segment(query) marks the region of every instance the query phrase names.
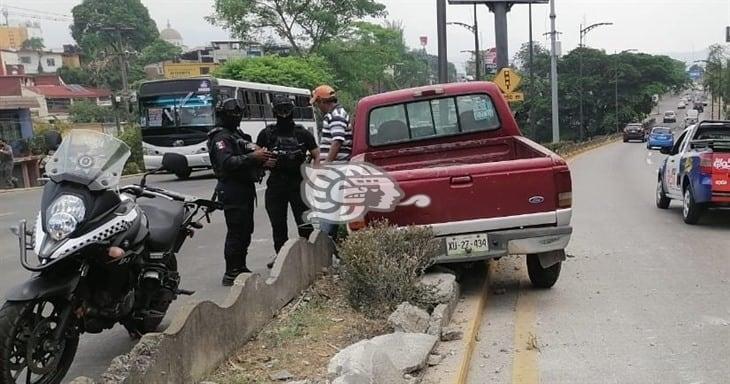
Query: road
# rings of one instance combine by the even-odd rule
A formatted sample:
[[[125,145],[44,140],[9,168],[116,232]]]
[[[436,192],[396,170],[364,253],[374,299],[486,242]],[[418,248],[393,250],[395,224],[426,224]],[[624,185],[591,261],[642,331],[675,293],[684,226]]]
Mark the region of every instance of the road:
[[[182,280],[181,288],[197,291],[192,297],[181,297],[173,304],[163,325],[166,326],[181,304],[194,300],[210,299],[221,303],[230,289],[221,286],[220,281],[224,270],[223,245],[225,234],[225,226],[222,213],[215,213],[211,224],[196,232],[195,238],[187,241],[178,257]],[[17,224],[20,219],[27,219],[32,223],[39,208],[41,190],[32,190],[20,192],[0,193],[0,296],[15,284],[22,283],[30,274],[21,268],[18,258],[17,239],[6,229]],[[103,372],[114,357],[127,352],[133,347],[134,343],[120,325],[99,335],[83,335],[76,358],[66,380],[82,375],[97,377]],[[258,186],[258,203],[255,214],[255,229],[249,253],[248,265],[255,272],[268,275],[266,264],[274,254],[270,224],[264,208],[264,186]],[[150,177],[150,184],[190,195],[207,198],[211,196],[215,181],[211,174],[196,174],[192,179],[180,182],[169,176]],[[290,236],[295,236],[295,227],[290,213]],[[133,179],[125,179],[127,183],[137,182]]]
[[[574,186],[574,235],[568,250],[570,257],[563,265],[562,275],[553,290],[530,289],[523,258],[503,259],[493,264],[492,282],[469,375],[468,383],[577,383],[727,383],[730,378],[730,302],[729,215],[719,212],[711,213],[696,226],[683,224],[679,202],[673,202],[669,210],[656,209],[654,199],[656,171],[664,156],[640,143],[615,143],[580,156],[571,163]],[[676,107],[676,98],[668,98],[660,107],[661,112]],[[680,122],[685,112],[679,111]]]

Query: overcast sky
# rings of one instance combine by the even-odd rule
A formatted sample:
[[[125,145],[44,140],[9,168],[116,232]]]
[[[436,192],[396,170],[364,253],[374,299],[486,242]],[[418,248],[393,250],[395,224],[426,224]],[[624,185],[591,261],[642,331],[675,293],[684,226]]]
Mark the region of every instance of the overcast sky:
[[[711,44],[724,42],[725,27],[730,25],[730,0],[556,0],[557,25],[564,53],[578,45],[579,25],[613,21],[614,25],[595,29],[587,36],[587,45],[610,52],[633,48],[650,53],[696,52],[694,59],[702,59],[700,52]],[[213,0],[142,0],[161,29],[168,20],[182,35],[188,47],[203,45],[212,40],[229,38],[227,32],[206,22],[203,17],[212,13]],[[436,39],[436,0],[379,0],[388,7],[388,19],[403,21],[406,41],[411,47],[419,47],[419,36],[429,36],[428,50],[433,53],[437,52]],[[518,49],[520,44],[528,41],[528,5],[515,5],[508,15],[510,57]],[[448,43],[449,59],[461,66],[469,56],[461,50],[473,49],[473,35],[462,27],[450,26],[448,30]],[[0,0],[0,4],[70,15],[72,7],[82,0]],[[46,44],[50,48],[73,42],[67,23],[41,20]],[[549,4],[533,5],[533,34],[535,41],[548,45],[544,33],[550,31]],[[482,47],[494,47],[494,27],[493,16],[483,4],[478,9]],[[471,6],[448,6],[448,20],[473,24],[473,11]],[[10,10],[10,21],[21,19]]]

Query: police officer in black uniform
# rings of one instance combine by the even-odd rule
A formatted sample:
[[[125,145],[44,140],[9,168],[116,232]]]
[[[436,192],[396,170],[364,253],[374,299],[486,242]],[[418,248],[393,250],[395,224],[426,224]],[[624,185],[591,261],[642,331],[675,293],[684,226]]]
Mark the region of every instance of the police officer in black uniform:
[[[222,280],[223,286],[231,286],[238,274],[250,272],[246,264],[246,258],[254,226],[254,204],[256,197],[255,182],[259,180],[265,166],[271,155],[266,148],[261,148],[250,142],[252,137],[240,133],[238,129],[243,115],[243,107],[238,99],[228,98],[216,105],[217,127],[209,133],[208,147],[211,163],[218,179],[216,190],[219,201],[223,203],[227,232],[224,251],[226,264],[226,270]]]
[[[307,159],[307,152],[317,164],[319,160],[319,150],[313,134],[300,125],[295,124],[293,114],[295,106],[292,100],[286,95],[275,95],[273,102],[273,111],[277,120],[276,124],[270,125],[259,134],[256,142],[259,147],[269,148],[276,160],[267,164],[270,170],[265,197],[265,205],[272,226],[274,249],[277,254],[288,239],[287,212],[290,205],[301,237],[308,237],[311,232],[311,227],[304,225],[303,215],[308,209],[300,193],[300,186],[303,180],[300,168]],[[268,265],[269,269],[273,266],[273,260]]]

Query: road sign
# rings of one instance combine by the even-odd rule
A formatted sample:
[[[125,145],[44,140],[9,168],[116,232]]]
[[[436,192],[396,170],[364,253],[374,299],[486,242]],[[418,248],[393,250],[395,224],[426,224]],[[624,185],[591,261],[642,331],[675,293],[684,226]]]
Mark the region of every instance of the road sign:
[[[521,81],[521,77],[517,73],[513,71],[509,68],[503,68],[497,75],[494,80],[497,85],[502,91],[503,93],[508,94],[512,93],[519,88]]]
[[[520,92],[514,92],[510,93],[507,93],[504,95],[508,102],[513,102],[524,101],[524,93]]]

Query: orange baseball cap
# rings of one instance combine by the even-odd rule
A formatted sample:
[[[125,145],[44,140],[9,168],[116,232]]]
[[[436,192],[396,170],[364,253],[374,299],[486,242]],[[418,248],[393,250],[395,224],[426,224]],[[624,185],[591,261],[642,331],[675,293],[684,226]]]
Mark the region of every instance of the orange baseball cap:
[[[323,101],[328,101],[336,97],[336,91],[331,87],[327,85],[321,85],[315,89],[312,93],[312,97],[310,100],[310,104],[314,105],[316,102]]]

